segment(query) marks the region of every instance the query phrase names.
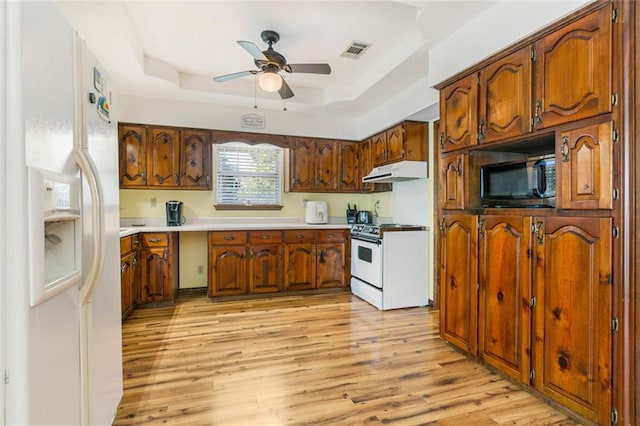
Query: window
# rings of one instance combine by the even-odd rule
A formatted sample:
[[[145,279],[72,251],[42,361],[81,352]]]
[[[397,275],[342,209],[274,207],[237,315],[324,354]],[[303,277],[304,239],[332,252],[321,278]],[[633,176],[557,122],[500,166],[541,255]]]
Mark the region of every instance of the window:
[[[281,177],[282,149],[271,145],[259,145],[253,146],[234,142],[229,144],[216,145],[216,189],[217,209],[231,208],[235,209],[254,208],[281,209]]]

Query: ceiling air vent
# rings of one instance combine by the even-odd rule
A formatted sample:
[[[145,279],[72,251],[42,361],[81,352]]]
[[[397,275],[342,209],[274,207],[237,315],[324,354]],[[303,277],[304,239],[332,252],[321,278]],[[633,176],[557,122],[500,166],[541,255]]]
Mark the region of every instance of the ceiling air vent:
[[[360,58],[365,51],[369,49],[371,45],[364,42],[353,41],[342,53],[341,56],[349,58],[356,59]]]

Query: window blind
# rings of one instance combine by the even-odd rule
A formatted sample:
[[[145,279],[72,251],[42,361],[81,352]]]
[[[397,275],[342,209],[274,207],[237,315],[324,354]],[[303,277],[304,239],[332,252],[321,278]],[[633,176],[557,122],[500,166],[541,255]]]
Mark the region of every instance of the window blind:
[[[235,144],[227,145],[218,145],[216,157],[217,170],[216,175],[217,204],[248,205],[279,205],[281,201],[281,148],[270,146],[254,146]]]

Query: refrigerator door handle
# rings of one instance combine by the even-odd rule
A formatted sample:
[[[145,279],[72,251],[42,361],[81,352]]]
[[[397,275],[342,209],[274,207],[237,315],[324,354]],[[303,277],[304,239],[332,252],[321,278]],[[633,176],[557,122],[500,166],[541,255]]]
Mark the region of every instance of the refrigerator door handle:
[[[98,180],[98,173],[95,164],[88,153],[88,149],[84,147],[76,147],[75,152],[76,161],[88,185],[92,200],[91,217],[92,215],[92,233],[93,241],[91,265],[84,281],[80,289],[80,305],[90,302],[90,301],[102,270],[104,257],[104,215],[103,196],[102,189]]]

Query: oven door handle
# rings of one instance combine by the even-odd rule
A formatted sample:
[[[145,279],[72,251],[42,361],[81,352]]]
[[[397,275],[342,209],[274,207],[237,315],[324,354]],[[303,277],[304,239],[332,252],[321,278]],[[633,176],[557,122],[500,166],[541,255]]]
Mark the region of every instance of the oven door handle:
[[[375,244],[377,245],[381,245],[382,243],[382,239],[374,237],[368,237],[357,235],[352,235],[352,240],[357,240]]]

